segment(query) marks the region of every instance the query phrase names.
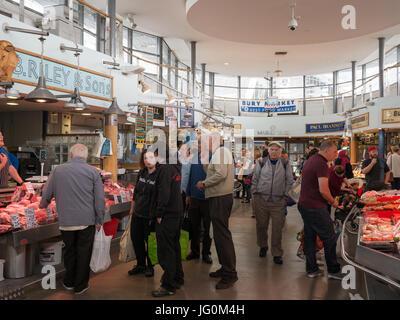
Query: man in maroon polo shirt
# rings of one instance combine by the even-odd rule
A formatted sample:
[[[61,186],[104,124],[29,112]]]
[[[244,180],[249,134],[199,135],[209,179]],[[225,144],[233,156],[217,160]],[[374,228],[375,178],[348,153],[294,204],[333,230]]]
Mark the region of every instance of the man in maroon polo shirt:
[[[298,207],[303,219],[305,236],[304,251],[306,258],[306,271],[308,277],[313,278],[322,275],[323,271],[319,269],[316,260],[316,240],[317,234],[323,243],[328,272],[328,278],[335,279],[342,279],[342,275],[340,271],[340,266],[337,261],[336,254],[336,245],[337,237],[334,231],[333,223],[328,210],[328,204],[336,208],[339,204],[331,195],[328,182],[329,172],[327,162],[332,161],[337,157],[337,147],[333,141],[329,140],[321,142],[320,151],[308,160],[305,164],[302,171],[302,176],[300,197]]]

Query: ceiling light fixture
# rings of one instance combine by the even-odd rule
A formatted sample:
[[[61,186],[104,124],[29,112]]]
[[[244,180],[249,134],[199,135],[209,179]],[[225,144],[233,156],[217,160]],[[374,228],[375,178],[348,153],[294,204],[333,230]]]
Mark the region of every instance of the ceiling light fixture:
[[[24,99],[31,102],[44,103],[52,103],[57,102],[57,99],[54,94],[49,91],[46,87],[46,82],[44,74],[44,64],[43,59],[44,45],[44,41],[45,39],[42,35],[39,39],[41,42],[41,65],[40,74],[37,87],[27,95]]]
[[[5,97],[8,99],[19,99],[20,97],[18,90],[14,89],[16,88],[10,87],[12,88],[8,88],[6,91]]]
[[[104,113],[106,114],[110,114],[125,115],[124,111],[121,110],[118,105],[116,97],[114,97],[110,106]]]
[[[17,106],[20,104],[16,102],[8,102],[5,104],[12,106]]]
[[[150,86],[145,83],[143,79],[141,79],[140,81],[139,79],[139,84],[140,84],[142,88],[141,90],[143,94],[147,93],[147,92],[151,91],[151,90]]]
[[[227,66],[230,64],[227,62],[225,62],[224,65]]]
[[[91,113],[82,113],[83,116],[91,116]]]

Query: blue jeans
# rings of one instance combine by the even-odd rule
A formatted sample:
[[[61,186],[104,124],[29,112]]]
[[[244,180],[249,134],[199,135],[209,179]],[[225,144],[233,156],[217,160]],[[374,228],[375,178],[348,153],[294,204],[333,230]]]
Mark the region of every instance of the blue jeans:
[[[306,272],[311,273],[318,270],[318,266],[316,262],[316,240],[317,234],[323,243],[326,262],[329,273],[336,273],[340,271],[340,266],[337,261],[336,252],[336,242],[338,237],[335,233],[332,220],[331,219],[327,208],[304,208],[299,205],[298,208],[303,218],[305,238],[304,243],[304,251],[306,258]]]

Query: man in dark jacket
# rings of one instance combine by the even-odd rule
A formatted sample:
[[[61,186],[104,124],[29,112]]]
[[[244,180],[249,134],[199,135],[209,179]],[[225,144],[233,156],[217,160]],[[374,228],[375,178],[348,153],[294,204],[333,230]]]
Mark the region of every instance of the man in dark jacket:
[[[157,179],[156,180],[156,194],[153,208],[151,214],[156,220],[157,255],[160,265],[164,271],[164,273],[161,279],[161,284],[160,288],[152,292],[153,297],[161,297],[175,294],[177,289],[184,284],[184,275],[181,260],[181,250],[179,241],[183,215],[183,206],[181,192],[181,164],[171,164],[169,158],[169,149],[167,144],[162,144],[156,152],[160,165]]]
[[[212,264],[212,261],[210,249],[212,241],[209,234],[211,222],[209,204],[209,200],[205,198],[205,191],[196,188],[197,183],[206,179],[206,174],[201,159],[201,139],[199,139],[198,146],[198,156],[197,161],[193,161],[190,167],[189,179],[186,191],[186,202],[189,207],[189,215],[191,223],[192,238],[191,241],[191,253],[187,256],[187,260],[199,259],[200,255],[200,240],[201,222],[203,222],[204,233],[203,237],[202,260],[208,264]],[[211,153],[209,159],[211,159]]]

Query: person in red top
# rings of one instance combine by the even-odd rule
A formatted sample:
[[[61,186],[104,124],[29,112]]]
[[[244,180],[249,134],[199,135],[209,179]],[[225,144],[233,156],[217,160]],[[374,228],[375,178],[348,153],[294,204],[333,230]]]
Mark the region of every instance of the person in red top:
[[[345,171],[344,167],[340,165],[336,165],[329,168],[329,189],[333,197],[335,197],[339,195],[342,190],[346,191],[350,191],[352,190],[346,177],[345,176]],[[345,183],[347,187],[342,187],[343,182]]]
[[[298,205],[304,224],[304,231],[305,235],[304,246],[304,251],[306,258],[306,271],[308,277],[313,278],[323,275],[323,271],[319,269],[316,260],[316,240],[318,235],[323,243],[328,272],[328,278],[341,280],[343,277],[340,272],[340,266],[337,261],[336,252],[336,246],[337,236],[336,236],[328,207],[330,205],[336,208],[339,203],[332,197],[328,184],[329,172],[327,162],[332,161],[337,157],[337,146],[332,140],[324,140],[321,144],[320,151],[308,160],[303,167],[300,197]]]

